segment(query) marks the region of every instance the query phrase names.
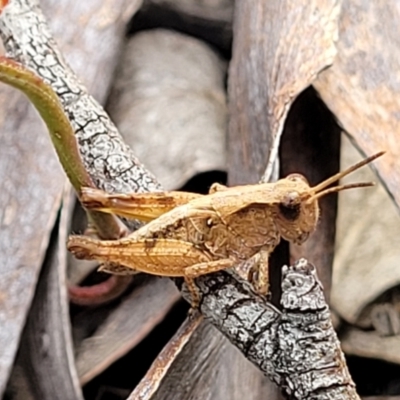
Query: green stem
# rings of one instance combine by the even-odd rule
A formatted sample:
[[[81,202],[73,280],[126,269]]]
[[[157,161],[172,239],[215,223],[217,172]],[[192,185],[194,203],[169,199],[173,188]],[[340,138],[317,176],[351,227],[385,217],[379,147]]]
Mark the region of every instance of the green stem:
[[[56,94],[50,86],[32,72],[16,62],[5,57],[0,57],[0,81],[20,90],[26,95],[35,107],[44,121],[48,129],[52,141],[62,166],[67,176],[78,195],[83,187],[95,187],[82,162],[76,140],[74,131],[70,123]],[[117,220],[114,216],[87,210],[89,220],[93,223],[98,233],[101,238],[114,239],[121,237],[122,232],[121,227]]]

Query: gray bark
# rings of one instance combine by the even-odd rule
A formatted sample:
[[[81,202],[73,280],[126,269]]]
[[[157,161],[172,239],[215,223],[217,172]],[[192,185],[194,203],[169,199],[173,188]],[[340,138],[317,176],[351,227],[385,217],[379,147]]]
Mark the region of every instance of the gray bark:
[[[337,336],[332,325],[329,309],[324,298],[323,288],[317,276],[315,267],[303,258],[291,266],[282,268],[282,284],[281,311],[253,294],[247,283],[241,283],[226,272],[214,274],[210,277],[198,278],[197,283],[203,294],[200,309],[203,315],[217,327],[247,358],[261,369],[265,375],[278,384],[290,398],[312,400],[359,399],[344,359]]]

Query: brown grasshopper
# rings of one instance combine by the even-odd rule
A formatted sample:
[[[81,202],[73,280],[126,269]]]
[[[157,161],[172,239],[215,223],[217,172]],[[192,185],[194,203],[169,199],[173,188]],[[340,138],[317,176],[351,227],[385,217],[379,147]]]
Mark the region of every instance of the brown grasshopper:
[[[170,192],[134,194],[109,194],[97,189],[83,189],[80,200],[85,207],[150,222],[129,235],[118,240],[103,240],[82,236],[70,236],[67,247],[79,259],[95,259],[106,263],[102,269],[112,273],[135,273],[139,271],[157,275],[173,277],[183,277],[192,295],[193,307],[198,306],[199,297],[194,281],[196,277],[228,268],[253,256],[260,252],[267,255],[259,265],[257,288],[259,292],[265,293],[268,287],[267,276],[268,256],[278,244],[281,238],[297,244],[303,243],[316,228],[319,216],[318,198],[328,194],[350,188],[372,186],[372,182],[350,184],[328,188],[334,182],[381,156],[385,152],[380,152],[367,158],[313,187],[309,185],[306,179],[300,174],[292,174],[274,183],[263,183],[229,188],[218,184],[212,186],[208,195],[203,195],[181,192]]]

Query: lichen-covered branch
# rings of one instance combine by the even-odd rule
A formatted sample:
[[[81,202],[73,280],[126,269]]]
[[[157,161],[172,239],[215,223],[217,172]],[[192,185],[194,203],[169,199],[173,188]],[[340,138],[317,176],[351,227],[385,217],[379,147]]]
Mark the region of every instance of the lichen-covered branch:
[[[330,321],[329,310],[324,299],[321,285],[312,266],[306,260],[301,260],[292,267],[284,267],[282,287],[283,291],[281,312],[253,293],[248,285],[227,272],[203,276],[197,280],[202,298],[200,310],[215,325],[254,363],[280,386],[291,399],[359,399],[348,371],[337,338]],[[0,33],[8,56],[29,68],[50,84],[57,94],[75,131],[81,157],[90,176],[97,186],[109,192],[152,191],[162,189],[152,175],[145,170],[122,140],[117,130],[99,104],[87,93],[74,74],[66,65],[51,36],[37,2],[33,0],[9,0],[0,4]]]
[[[287,396],[292,399],[323,400],[359,400],[355,387],[347,368],[340,344],[331,322],[329,309],[324,298],[323,288],[317,276],[315,267],[305,259],[301,259],[292,266],[283,266],[281,311],[254,294],[248,284],[225,272],[199,278],[196,282],[201,289],[202,297],[200,309],[203,315],[217,327],[247,358],[261,369],[268,377],[279,385]]]

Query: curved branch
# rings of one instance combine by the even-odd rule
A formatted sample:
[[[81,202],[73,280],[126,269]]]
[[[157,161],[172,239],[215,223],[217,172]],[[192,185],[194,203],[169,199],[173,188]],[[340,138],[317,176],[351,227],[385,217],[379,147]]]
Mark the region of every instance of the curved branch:
[[[211,322],[253,363],[267,376],[281,387],[290,398],[313,400],[359,400],[354,384],[348,371],[338,338],[331,322],[329,308],[324,297],[322,285],[318,279],[315,267],[305,259],[301,259],[292,266],[283,266],[282,283],[281,311],[253,293],[249,284],[240,280],[226,271],[199,278],[196,282],[202,293],[200,311]]]

